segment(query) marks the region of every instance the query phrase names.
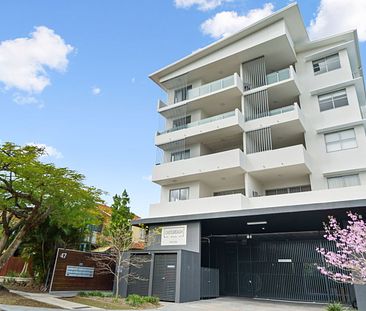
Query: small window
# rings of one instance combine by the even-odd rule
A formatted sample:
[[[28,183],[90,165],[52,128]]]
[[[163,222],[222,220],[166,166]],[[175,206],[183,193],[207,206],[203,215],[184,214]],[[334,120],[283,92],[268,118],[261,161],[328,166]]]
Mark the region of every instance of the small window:
[[[326,148],[327,152],[333,152],[337,151],[350,149],[357,148],[357,144],[354,129],[348,129],[350,130],[346,130],[327,134],[325,134],[325,138]]]
[[[314,74],[317,75],[327,72],[337,69],[341,67],[340,65],[339,54],[337,53],[315,61],[313,61],[313,66]]]
[[[188,187],[186,188],[172,189],[170,190],[169,201],[172,202],[183,200],[188,200],[189,198],[189,189]]]
[[[191,116],[189,116],[191,115],[187,116],[173,120],[173,128],[179,128],[184,127],[188,124],[191,123]]]
[[[174,91],[174,103],[180,102],[185,100],[188,99],[188,91],[192,89],[192,85],[189,85],[189,86],[178,89]]]
[[[318,96],[320,111],[324,111],[337,108],[348,105],[348,101],[347,94],[345,89],[338,91]]]
[[[187,150],[175,152],[173,153],[171,153],[171,162],[177,161],[185,159],[189,159],[190,157],[190,151],[188,148]]]
[[[347,187],[356,186],[360,185],[360,181],[359,176],[358,174],[354,174],[352,175],[346,175],[342,176],[332,177],[327,178],[328,186],[329,189]]]

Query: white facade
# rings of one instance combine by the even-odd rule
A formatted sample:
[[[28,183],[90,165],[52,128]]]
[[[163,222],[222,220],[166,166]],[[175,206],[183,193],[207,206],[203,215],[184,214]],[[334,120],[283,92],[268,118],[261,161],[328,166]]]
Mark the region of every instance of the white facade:
[[[158,111],[165,120],[165,128],[156,135],[155,144],[162,152],[161,162],[154,167],[152,180],[161,186],[161,201],[150,206],[150,217],[159,217],[233,211],[247,209],[366,199],[366,176],[365,93],[356,30],[316,41],[310,41],[296,4],[284,9],[227,38],[223,39],[180,60],[154,73],[150,76],[167,94],[167,100],[158,100]]]

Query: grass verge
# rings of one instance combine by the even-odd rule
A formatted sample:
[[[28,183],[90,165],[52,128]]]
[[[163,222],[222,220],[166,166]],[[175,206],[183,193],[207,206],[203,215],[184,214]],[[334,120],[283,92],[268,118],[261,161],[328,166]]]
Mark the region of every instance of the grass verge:
[[[16,294],[5,291],[0,291],[0,304],[11,305],[23,306],[39,308],[57,308],[54,306],[39,302],[29,299],[23,297]]]
[[[102,308],[110,310],[129,310],[134,309],[138,310],[145,309],[151,309],[156,308],[160,305],[155,305],[150,303],[146,303],[137,307],[133,307],[130,305],[126,304],[124,299],[120,298],[117,303],[113,300],[115,299],[111,297],[92,297],[94,296],[85,297],[75,296],[77,297],[65,298],[64,297],[65,300],[77,303],[88,305],[93,307]]]

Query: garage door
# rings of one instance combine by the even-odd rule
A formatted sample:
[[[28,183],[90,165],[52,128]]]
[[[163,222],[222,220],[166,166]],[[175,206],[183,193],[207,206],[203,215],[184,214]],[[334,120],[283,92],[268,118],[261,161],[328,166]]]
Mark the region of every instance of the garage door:
[[[338,301],[345,303],[351,303],[351,294],[349,285],[333,282],[318,272],[317,265],[323,265],[322,258],[316,251],[316,247],[324,247],[330,249],[335,246],[327,241],[315,239],[309,240],[299,240],[291,239],[285,240],[279,239],[275,236],[271,237],[267,235],[264,239],[259,238],[246,241],[222,241],[213,247],[218,256],[213,256],[211,266],[220,269],[220,295],[237,296],[306,301],[315,301],[319,302]]]
[[[156,254],[154,258],[153,286],[152,291],[153,296],[157,296],[163,301],[168,301],[175,302],[176,278],[176,274],[177,254]]]

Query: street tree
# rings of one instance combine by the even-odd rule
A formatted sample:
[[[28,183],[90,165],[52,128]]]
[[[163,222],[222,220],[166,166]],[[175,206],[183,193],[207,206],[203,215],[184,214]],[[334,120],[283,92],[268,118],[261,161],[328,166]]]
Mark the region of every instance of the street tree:
[[[91,211],[96,209],[97,204],[101,203],[100,196],[103,192],[93,187],[84,185],[84,176],[67,168],[58,168],[54,164],[42,162],[40,158],[46,154],[44,149],[36,146],[19,146],[8,142],[0,146],[0,268],[8,261],[28,235],[34,233],[36,228],[45,222],[48,217],[59,226],[65,225],[78,227],[83,216],[90,215]]]
[[[103,240],[103,244],[109,247],[107,253],[93,254],[93,259],[96,263],[96,272],[100,274],[112,274],[114,277],[116,286],[115,291],[115,299],[118,299],[119,293],[119,285],[122,280],[126,281],[130,279],[143,280],[140,276],[132,273],[130,267],[133,266],[139,268],[146,262],[150,260],[145,256],[132,255],[129,251],[133,248],[132,229],[131,221],[134,216],[129,207],[130,199],[125,189],[121,196],[116,194],[113,198],[111,221],[102,238]]]

